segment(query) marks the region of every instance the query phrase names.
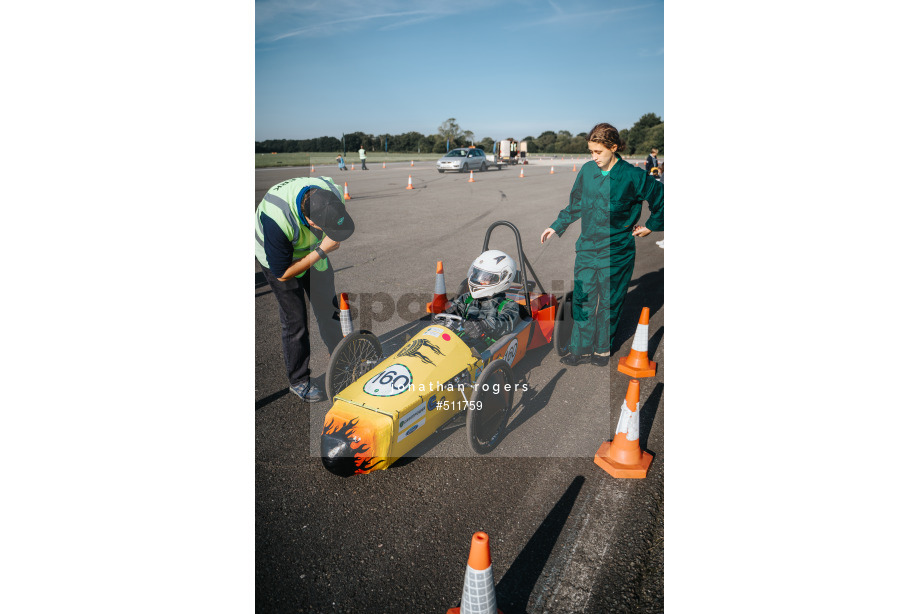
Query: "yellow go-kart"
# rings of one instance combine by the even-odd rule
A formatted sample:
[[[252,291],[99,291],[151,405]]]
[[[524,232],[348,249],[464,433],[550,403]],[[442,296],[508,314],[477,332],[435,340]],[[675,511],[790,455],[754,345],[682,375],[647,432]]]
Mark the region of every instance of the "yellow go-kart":
[[[476,453],[487,454],[499,443],[508,424],[516,386],[512,371],[529,350],[553,342],[555,329],[557,351],[562,353],[571,333],[571,309],[559,309],[560,299],[545,292],[524,254],[518,229],[508,221],[497,221],[487,229],[482,252],[487,251],[492,229],[501,225],[511,228],[515,235],[519,257],[519,278],[505,294],[518,303],[521,317],[514,330],[480,350],[466,343],[463,337],[463,320],[459,316],[442,313],[420,319],[420,330],[391,356],[384,358],[380,341],[369,331],[356,331],[345,337],[333,351],[326,377],[327,395],[334,403],[325,417],[321,445],[322,462],[333,474],[348,475],[385,469],[422,442],[448,421],[465,412],[469,444]],[[528,278],[528,268],[535,281]]]

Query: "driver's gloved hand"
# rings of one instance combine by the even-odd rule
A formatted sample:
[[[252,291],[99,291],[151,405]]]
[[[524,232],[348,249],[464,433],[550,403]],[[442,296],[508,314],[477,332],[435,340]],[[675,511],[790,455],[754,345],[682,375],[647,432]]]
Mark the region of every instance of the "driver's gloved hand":
[[[458,309],[453,301],[448,301],[444,309],[443,313],[452,314],[458,314]]]
[[[474,320],[464,323],[464,329],[469,339],[474,340],[479,339],[485,336],[487,331],[483,325],[477,321]]]

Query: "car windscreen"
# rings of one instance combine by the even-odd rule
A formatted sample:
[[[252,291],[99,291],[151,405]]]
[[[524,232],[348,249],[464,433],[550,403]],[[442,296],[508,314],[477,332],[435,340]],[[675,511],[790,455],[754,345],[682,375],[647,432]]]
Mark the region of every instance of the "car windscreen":
[[[465,157],[466,154],[465,151],[459,150],[453,150],[448,153],[445,157]]]

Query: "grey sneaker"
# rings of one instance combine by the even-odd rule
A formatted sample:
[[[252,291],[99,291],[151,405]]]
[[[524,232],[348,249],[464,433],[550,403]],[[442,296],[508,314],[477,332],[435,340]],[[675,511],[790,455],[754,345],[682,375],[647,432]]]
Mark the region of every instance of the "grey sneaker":
[[[308,379],[307,381],[291,386],[289,389],[303,401],[311,402],[326,401],[326,396],[322,389],[311,382]]]

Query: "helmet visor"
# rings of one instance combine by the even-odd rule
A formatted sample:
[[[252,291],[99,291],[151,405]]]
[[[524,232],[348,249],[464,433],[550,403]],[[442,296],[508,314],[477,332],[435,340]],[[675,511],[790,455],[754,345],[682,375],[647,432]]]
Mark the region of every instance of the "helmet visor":
[[[469,278],[470,284],[482,287],[486,287],[494,285],[498,283],[500,278],[499,274],[482,270],[474,267],[473,271]]]

